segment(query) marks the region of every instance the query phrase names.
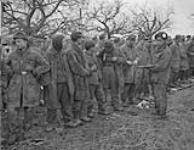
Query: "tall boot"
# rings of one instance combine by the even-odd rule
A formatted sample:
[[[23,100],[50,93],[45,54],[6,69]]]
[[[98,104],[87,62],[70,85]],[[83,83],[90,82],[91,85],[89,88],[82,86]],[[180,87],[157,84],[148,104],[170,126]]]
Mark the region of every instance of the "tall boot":
[[[107,111],[108,97],[108,90],[106,89],[104,89],[104,99],[102,99],[98,100],[98,114],[103,115],[107,115],[111,113]]]
[[[98,106],[98,114],[103,115],[108,115],[110,113],[106,110],[105,105],[101,104],[100,104]]]
[[[94,103],[93,105],[94,100],[92,100],[92,101],[89,105],[87,111],[88,117],[93,118],[94,118]]]
[[[80,119],[85,122],[90,122],[91,120],[88,116],[88,105],[87,101],[84,101],[81,106],[81,114]]]
[[[80,111],[75,111],[73,112],[74,114],[74,124],[73,122],[72,127],[77,127],[81,125],[82,123],[82,121],[80,119]]]
[[[123,111],[123,107],[121,107],[121,100],[119,98],[118,93],[117,95],[115,94],[113,95],[112,93],[111,98],[112,98],[111,103],[114,110],[115,111]]]

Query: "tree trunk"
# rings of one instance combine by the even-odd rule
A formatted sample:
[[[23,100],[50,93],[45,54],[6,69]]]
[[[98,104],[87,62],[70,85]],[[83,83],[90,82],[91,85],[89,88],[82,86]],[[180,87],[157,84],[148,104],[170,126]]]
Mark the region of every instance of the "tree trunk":
[[[0,142],[1,144],[2,138],[1,140],[2,136],[2,131],[1,133],[2,129],[2,125],[1,118],[2,112],[1,114],[2,110],[1,112],[2,108],[2,88],[1,73],[1,68],[2,70],[1,65],[2,67],[1,62],[1,51],[2,49],[0,44]],[[0,0],[0,38],[1,36],[1,28],[3,16],[2,6],[2,2]],[[0,149],[1,149],[1,145],[0,144]]]

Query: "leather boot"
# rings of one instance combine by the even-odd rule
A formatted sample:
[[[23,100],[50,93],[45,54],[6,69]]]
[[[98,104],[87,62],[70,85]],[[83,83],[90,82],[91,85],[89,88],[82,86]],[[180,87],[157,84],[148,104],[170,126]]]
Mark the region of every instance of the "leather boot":
[[[82,117],[81,120],[85,122],[91,122],[91,119],[89,117],[85,116],[86,117]]]
[[[77,127],[81,125],[82,123],[82,121],[80,119],[80,111],[74,111],[74,121],[72,122],[74,122],[72,126],[73,127]]]
[[[94,108],[92,103],[88,108],[88,115],[86,115],[90,118],[94,118],[94,113],[93,110],[94,112],[93,108]],[[93,99],[93,101],[94,101],[94,100]]]
[[[98,105],[98,114],[103,115],[109,115],[111,113],[106,110],[104,105]]]

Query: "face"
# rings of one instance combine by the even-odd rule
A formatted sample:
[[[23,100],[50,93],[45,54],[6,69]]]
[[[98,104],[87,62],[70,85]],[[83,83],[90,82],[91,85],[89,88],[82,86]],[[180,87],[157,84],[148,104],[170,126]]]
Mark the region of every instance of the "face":
[[[67,44],[67,39],[63,38],[62,42],[63,46],[63,48],[65,51],[67,47],[66,47],[68,43]]]
[[[22,39],[17,39],[16,38],[15,43],[17,47],[17,49],[23,50],[24,49],[27,47],[27,41]]]
[[[83,38],[79,38],[77,41],[79,45],[83,45],[82,44],[84,40]]]
[[[135,40],[127,40],[127,45],[132,47],[133,46],[135,45]]]
[[[10,45],[6,44],[2,44],[2,57],[5,58],[10,54],[12,50]]]
[[[77,41],[78,46],[82,49],[84,46],[83,47],[84,43],[84,39],[83,38],[79,38]]]
[[[159,38],[157,40],[156,38],[156,42],[155,40],[157,46],[160,47],[164,45],[165,43],[165,41],[163,39]]]

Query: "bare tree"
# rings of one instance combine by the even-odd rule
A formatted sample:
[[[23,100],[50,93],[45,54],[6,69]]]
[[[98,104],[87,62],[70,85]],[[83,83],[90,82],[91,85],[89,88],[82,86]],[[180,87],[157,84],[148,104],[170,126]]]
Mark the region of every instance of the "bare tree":
[[[57,32],[60,28],[62,26],[66,23],[66,21],[62,21],[57,18],[55,18],[53,14],[57,13],[59,8],[61,7],[65,7],[67,8],[71,6],[72,5],[74,5],[78,2],[75,0],[16,0],[10,0],[4,4],[4,15],[3,24],[4,26],[8,26],[11,30],[15,29],[19,29],[23,30],[26,34],[31,35],[36,35],[39,33],[43,34],[43,31],[47,31],[50,27],[51,26],[57,26],[59,27],[53,29],[53,33]],[[58,25],[53,25],[56,23]]]
[[[64,33],[68,33],[77,30],[83,31],[87,31],[88,25],[87,27],[86,19],[85,15],[88,8],[89,0],[77,0],[75,4],[76,5],[71,5],[69,8],[64,10],[64,8],[59,10],[58,9],[59,17],[57,18],[60,18],[62,24],[61,25],[60,30]]]
[[[121,11],[122,6],[123,8],[123,3],[119,0],[115,0],[114,3],[106,2],[102,2],[91,10],[87,12],[87,16],[88,20],[90,23],[92,22],[91,30],[96,30],[100,32],[104,32],[107,33],[108,37],[109,38],[110,38],[112,34],[116,34],[120,33],[126,29],[126,27],[128,24],[128,20],[127,16],[123,13]]]
[[[174,13],[172,8],[170,8],[164,13],[160,12],[162,11],[156,11],[158,10],[151,9],[145,6],[141,7],[140,7],[135,10],[131,10],[133,17],[133,27],[136,31],[137,30],[140,35],[144,35],[150,38],[156,33],[159,31],[166,29],[171,27],[172,23],[171,19],[170,18],[173,13]]]

